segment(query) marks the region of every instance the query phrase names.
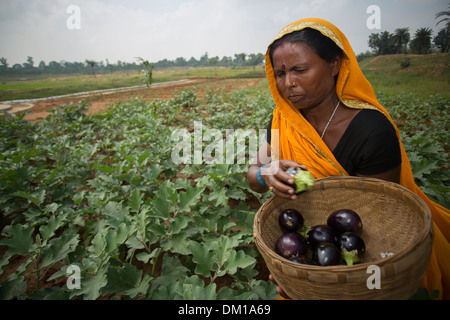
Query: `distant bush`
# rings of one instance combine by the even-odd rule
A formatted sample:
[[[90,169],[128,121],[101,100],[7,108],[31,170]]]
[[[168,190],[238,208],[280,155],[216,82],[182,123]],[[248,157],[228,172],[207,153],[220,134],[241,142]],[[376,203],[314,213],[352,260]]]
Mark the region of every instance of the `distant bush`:
[[[410,66],[411,64],[411,59],[409,57],[406,57],[398,59],[398,63],[399,62],[402,69],[404,69]]]

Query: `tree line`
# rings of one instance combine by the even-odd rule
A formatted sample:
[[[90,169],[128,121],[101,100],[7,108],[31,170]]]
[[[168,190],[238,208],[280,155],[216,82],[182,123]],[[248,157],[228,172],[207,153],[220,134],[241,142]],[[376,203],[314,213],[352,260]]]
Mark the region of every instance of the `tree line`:
[[[367,51],[357,56],[358,60],[373,56],[391,54],[427,54],[435,52],[448,53],[450,44],[450,10],[438,12],[435,17],[436,19],[441,18],[437,25],[444,22],[446,26],[442,29],[433,37],[433,29],[425,27],[416,30],[412,38],[411,37],[409,27],[395,29],[393,33],[386,31],[379,33],[373,33],[369,35],[368,44],[372,51],[373,52]]]
[[[34,75],[57,74],[104,74],[125,71],[137,71],[142,69],[142,58],[136,58],[137,62],[129,62],[117,61],[117,63],[110,63],[108,59],[104,61],[86,60],[83,62],[51,61],[48,63],[41,61],[36,65],[33,57],[29,56],[24,63],[9,64],[6,58],[0,57],[0,75]],[[163,59],[152,64],[153,68],[160,69],[175,67],[233,67],[256,66],[264,63],[264,57],[263,53],[253,54],[240,53],[233,56],[224,56],[220,58],[217,56],[209,57],[207,52],[198,59],[192,57],[188,60],[180,56],[174,60]]]

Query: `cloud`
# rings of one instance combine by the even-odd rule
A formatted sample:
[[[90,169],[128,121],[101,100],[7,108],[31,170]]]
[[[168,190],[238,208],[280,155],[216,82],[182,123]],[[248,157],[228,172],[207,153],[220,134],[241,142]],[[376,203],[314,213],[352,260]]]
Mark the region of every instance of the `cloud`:
[[[10,63],[23,63],[29,55],[36,61],[83,61],[87,59],[132,62],[138,55],[154,62],[165,58],[173,60],[180,56],[188,59],[193,56],[197,59],[206,52],[210,56],[232,56],[236,53],[264,53],[269,42],[287,24],[305,17],[319,17],[330,21],[340,28],[348,38],[356,53],[368,50],[367,41],[371,32],[392,31],[396,28],[409,26],[412,35],[418,27],[429,27],[436,29],[435,13],[447,9],[443,0],[378,0],[374,2],[368,0],[278,0],[107,0],[20,0],[8,1],[0,0],[0,56],[6,57]],[[367,7],[375,3],[381,7],[382,30],[370,30],[366,27]],[[65,11],[69,5],[78,5],[81,10],[81,30],[69,30],[65,24],[70,15]]]

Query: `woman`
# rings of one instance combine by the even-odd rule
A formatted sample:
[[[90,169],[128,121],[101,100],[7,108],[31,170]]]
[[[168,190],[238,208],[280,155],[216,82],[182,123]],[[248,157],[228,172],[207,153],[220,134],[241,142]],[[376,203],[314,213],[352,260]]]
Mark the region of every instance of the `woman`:
[[[299,167],[309,170],[315,178],[342,175],[349,175],[371,177],[392,181],[403,185],[422,198],[430,208],[433,217],[434,237],[432,256],[426,275],[421,284],[430,291],[437,289],[441,298],[450,299],[450,211],[429,200],[415,184],[410,165],[401,141],[398,130],[386,110],[378,102],[370,84],[361,72],[350,44],[342,32],[329,22],[319,19],[305,19],[293,23],[284,28],[270,45],[266,54],[266,71],[270,87],[276,106],[269,123],[267,141],[260,148],[255,163],[248,170],[248,181],[251,188],[258,192],[272,191],[275,195],[288,199],[295,199],[294,189],[285,184],[294,182],[284,171],[291,166]]]

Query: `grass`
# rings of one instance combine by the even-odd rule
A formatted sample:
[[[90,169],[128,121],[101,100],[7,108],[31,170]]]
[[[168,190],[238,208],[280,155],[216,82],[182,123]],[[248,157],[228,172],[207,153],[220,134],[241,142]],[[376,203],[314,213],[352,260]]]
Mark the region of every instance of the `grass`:
[[[54,76],[50,77],[34,76],[26,78],[6,78],[0,79],[0,101],[40,98],[87,91],[144,85],[143,79],[137,71],[135,72],[119,73],[96,75],[84,75]],[[265,76],[264,70],[260,65],[259,67],[229,68],[176,68],[157,70],[153,71],[153,83],[158,83],[183,79],[198,78],[210,78],[214,77],[229,78],[252,78]]]
[[[363,60],[360,64],[362,70],[366,77],[371,83],[376,92],[382,91],[388,94],[409,93],[413,93],[418,96],[425,98],[431,95],[439,95],[443,97],[450,98],[450,91],[448,90],[450,83],[450,55],[446,54],[431,54],[429,55],[387,55]],[[410,66],[402,65],[405,61]]]

